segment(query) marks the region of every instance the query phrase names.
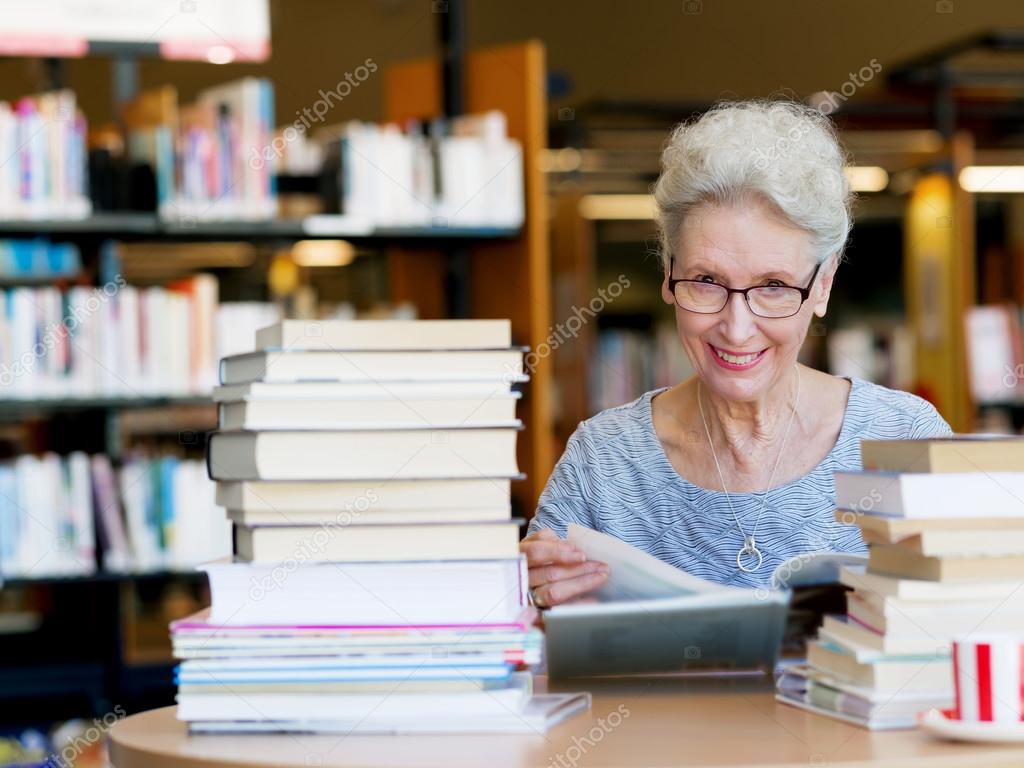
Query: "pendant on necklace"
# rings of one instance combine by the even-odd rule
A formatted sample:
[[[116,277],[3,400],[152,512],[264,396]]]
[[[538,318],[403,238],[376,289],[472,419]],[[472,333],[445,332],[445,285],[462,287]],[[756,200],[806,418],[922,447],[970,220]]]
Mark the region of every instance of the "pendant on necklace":
[[[756,546],[754,537],[752,536],[744,536],[744,543],[742,547],[738,552],[736,558],[737,565],[739,569],[745,572],[752,573],[760,569],[763,561],[763,556]],[[745,558],[756,558],[756,562],[751,565],[745,564]]]

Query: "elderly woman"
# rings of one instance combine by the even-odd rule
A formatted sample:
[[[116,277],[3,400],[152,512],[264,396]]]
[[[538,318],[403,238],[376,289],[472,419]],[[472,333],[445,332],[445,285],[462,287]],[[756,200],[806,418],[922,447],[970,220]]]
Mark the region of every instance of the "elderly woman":
[[[764,586],[779,563],[797,554],[814,551],[863,552],[858,529],[836,524],[833,471],[861,469],[859,441],[950,435],[951,429],[931,404],[917,397],[856,378],[840,378],[800,365],[796,360],[813,316],[823,317],[851,224],[852,195],[844,173],[844,154],[827,117],[797,103],[756,101],[720,104],[695,121],[677,126],[663,153],[661,174],[655,188],[663,261],[662,299],[675,307],[676,332],[697,374],[671,388],[647,392],[632,402],[600,413],[578,425],[547,484],[521,550],[527,555],[531,596],[539,606],[552,606],[588,593],[606,582],[608,566],[586,560],[579,549],[561,539],[572,521],[619,538],[683,570],[712,581],[731,585]]]

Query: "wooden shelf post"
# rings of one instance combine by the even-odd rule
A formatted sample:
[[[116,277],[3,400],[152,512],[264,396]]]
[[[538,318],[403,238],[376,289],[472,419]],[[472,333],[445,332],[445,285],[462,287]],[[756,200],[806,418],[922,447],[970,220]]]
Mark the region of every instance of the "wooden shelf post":
[[[538,161],[547,139],[547,114],[545,54],[542,42],[529,41],[467,53],[465,68],[465,110],[468,114],[499,109],[506,117],[510,136],[522,143],[525,189],[525,222],[521,235],[513,240],[471,246],[469,266],[469,316],[476,318],[510,318],[515,343],[528,345],[534,353],[527,360],[534,361],[519,413],[527,428],[518,443],[519,465],[528,480],[513,485],[513,495],[524,513],[530,515],[553,466],[555,446],[551,398],[551,362],[546,342],[551,330],[551,271],[548,238],[547,181]],[[385,73],[385,118],[389,120],[428,119],[443,113],[442,65],[438,59],[426,59],[390,66]],[[438,317],[444,311],[447,258],[442,253],[393,251],[388,258],[393,301],[410,301],[418,306],[422,317]]]

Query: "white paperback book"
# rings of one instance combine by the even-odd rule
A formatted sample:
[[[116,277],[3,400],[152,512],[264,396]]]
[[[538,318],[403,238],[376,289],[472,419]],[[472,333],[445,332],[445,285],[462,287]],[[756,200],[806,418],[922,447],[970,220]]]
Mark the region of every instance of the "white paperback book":
[[[350,719],[329,721],[320,720],[240,721],[202,721],[189,724],[193,733],[258,732],[318,733],[335,734],[366,733],[411,734],[418,733],[543,733],[580,712],[588,710],[591,705],[591,693],[585,692],[534,694],[519,712],[510,711],[469,718],[453,718],[434,714],[383,721]]]

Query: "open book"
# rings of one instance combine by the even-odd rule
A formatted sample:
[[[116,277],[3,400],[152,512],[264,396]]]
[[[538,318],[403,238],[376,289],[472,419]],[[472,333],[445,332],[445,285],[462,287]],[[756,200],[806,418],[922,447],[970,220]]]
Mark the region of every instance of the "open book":
[[[574,524],[569,526],[567,539],[582,548],[589,559],[605,562],[611,567],[608,580],[592,600],[559,605],[546,612],[545,621],[548,672],[552,677],[675,671],[687,669],[761,669],[770,673],[775,665],[783,635],[792,587],[835,582],[840,565],[865,561],[861,556],[830,552],[799,555],[778,566],[766,589],[725,586],[692,576],[616,538]]]

